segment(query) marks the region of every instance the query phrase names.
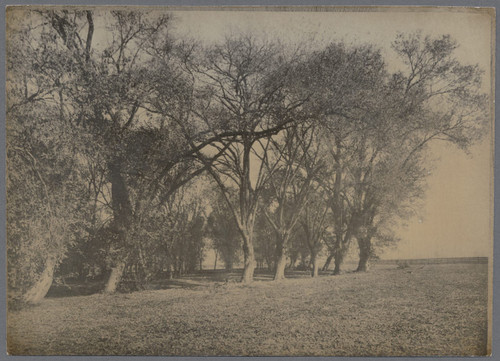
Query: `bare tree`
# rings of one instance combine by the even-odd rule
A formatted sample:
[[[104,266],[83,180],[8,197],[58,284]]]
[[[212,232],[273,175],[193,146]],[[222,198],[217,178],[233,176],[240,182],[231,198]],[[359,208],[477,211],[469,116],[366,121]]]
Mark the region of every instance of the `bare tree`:
[[[316,129],[310,125],[302,124],[287,129],[278,137],[271,139],[271,146],[266,155],[261,158],[269,175],[267,205],[263,210],[276,235],[275,268],[274,280],[284,279],[284,274],[286,263],[286,253],[291,234],[298,223],[316,185],[314,181],[319,171],[323,165],[320,158],[320,148],[317,142]]]
[[[303,216],[300,221],[301,226],[303,233],[303,240],[308,248],[311,256],[311,263],[312,267],[311,274],[312,277],[317,277],[319,270],[318,255],[323,247],[325,233],[328,227],[331,216],[329,213],[329,208],[327,202],[325,202],[324,193],[320,187],[316,187],[315,192],[310,195],[310,199],[305,207]]]
[[[227,39],[221,44],[216,45],[204,52],[204,60],[192,66],[192,71],[201,77],[201,92],[207,100],[196,109],[196,115],[210,134],[219,140],[211,144],[214,152],[221,155],[210,164],[209,171],[220,188],[233,214],[243,241],[244,265],[242,282],[250,282],[253,278],[253,273],[256,266],[253,241],[255,220],[261,194],[267,178],[264,163],[255,155],[260,154],[265,155],[269,146],[271,137],[285,128],[292,122],[297,120],[297,111],[306,99],[297,96],[288,89],[292,70],[291,63],[277,44],[259,41],[249,36],[242,36]],[[208,153],[199,151],[198,156],[204,164],[208,164]],[[192,148],[199,147],[193,140]]]

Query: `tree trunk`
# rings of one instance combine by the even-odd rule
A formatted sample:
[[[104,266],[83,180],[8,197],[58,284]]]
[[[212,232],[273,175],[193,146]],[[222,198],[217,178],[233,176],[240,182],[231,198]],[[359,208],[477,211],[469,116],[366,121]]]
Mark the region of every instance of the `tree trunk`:
[[[23,297],[23,300],[28,303],[34,304],[38,303],[45,297],[51,286],[53,281],[53,276],[56,264],[55,258],[49,257],[46,261],[45,267],[37,282],[29,289]]]
[[[243,283],[250,283],[253,281],[254,271],[256,267],[256,264],[254,251],[253,244],[251,239],[248,238],[244,240],[244,245],[243,249],[244,253],[244,269],[241,281]]]
[[[327,271],[330,266],[332,259],[334,258],[332,254],[330,254],[327,259],[323,267],[322,266],[322,271]]]
[[[113,225],[117,233],[119,239],[115,247],[122,252],[126,251],[122,248],[127,244],[127,237],[132,225],[132,208],[129,197],[128,189],[124,178],[121,172],[122,166],[122,160],[118,158],[112,161],[109,165],[111,186],[113,217]],[[116,292],[116,290],[121,280],[125,266],[125,261],[118,261],[112,268],[110,275],[104,290],[107,294]]]
[[[360,254],[360,257],[357,269],[356,268],[356,272],[366,272],[368,268],[368,265],[367,267],[369,257],[364,255]]]
[[[339,255],[333,258],[335,258],[335,265],[333,273],[333,275],[339,275],[341,270],[340,271],[342,261],[342,257]]]
[[[277,258],[275,271],[274,280],[275,281],[277,281],[285,279],[285,278],[286,256],[284,252],[282,251],[281,255]]]
[[[168,279],[171,280],[174,278],[174,268],[172,262],[169,262],[168,267]]]
[[[215,257],[214,266],[214,270],[218,269],[217,268],[217,262],[218,256],[218,252],[215,252]]]
[[[359,250],[359,261],[358,266],[356,270],[356,272],[366,272],[368,269],[368,262],[370,258],[371,252],[371,240],[369,239],[360,239],[358,240]]]
[[[318,263],[316,254],[312,254],[311,257],[312,269],[311,276],[314,277],[318,277],[319,265]]]
[[[245,256],[244,269],[241,281],[243,283],[250,283],[253,281],[254,271],[256,267],[256,264],[254,256],[254,252],[252,250],[252,252]]]
[[[277,281],[285,279],[285,270],[287,263],[286,250],[288,241],[288,237],[286,233],[277,233],[277,239],[275,251],[275,267],[274,280]]]
[[[124,263],[123,261],[118,263],[111,269],[111,273],[106,284],[104,291],[105,294],[110,294],[115,293],[120,282],[122,278],[124,269],[125,267],[125,261]]]
[[[340,268],[344,260],[344,258],[348,251],[350,244],[351,238],[351,234],[349,229],[343,239],[338,246],[338,247],[333,253],[334,258],[335,262],[335,267],[332,275],[336,275],[340,274]]]

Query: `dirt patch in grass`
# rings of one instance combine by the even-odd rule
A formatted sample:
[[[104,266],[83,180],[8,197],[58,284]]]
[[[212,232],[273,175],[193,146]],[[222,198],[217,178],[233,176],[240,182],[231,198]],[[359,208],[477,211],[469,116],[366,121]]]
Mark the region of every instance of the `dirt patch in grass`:
[[[203,285],[189,288],[144,291],[127,294],[83,296],[45,299],[39,306],[8,313],[8,348],[10,354],[44,355],[293,355],[341,356],[410,355],[482,355],[486,353],[487,331],[487,264],[442,264],[401,270],[391,266],[378,267],[366,274],[348,273],[338,276],[324,276],[316,279],[294,278],[279,282],[256,281],[247,287],[232,281],[221,282],[193,279],[192,283]]]

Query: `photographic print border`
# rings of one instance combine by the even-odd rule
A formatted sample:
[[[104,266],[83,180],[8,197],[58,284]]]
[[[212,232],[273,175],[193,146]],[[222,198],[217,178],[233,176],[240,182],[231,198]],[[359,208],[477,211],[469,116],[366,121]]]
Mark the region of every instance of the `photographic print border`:
[[[0,47],[2,69],[0,75],[3,90],[5,95],[5,6],[12,5],[106,5],[115,6],[127,5],[154,6],[194,6],[198,7],[239,6],[268,6],[272,7],[291,6],[418,6],[468,6],[497,8],[497,1],[451,1],[446,0],[432,1],[350,1],[346,0],[316,1],[314,4],[299,0],[295,1],[218,1],[214,0],[204,1],[200,0],[180,1],[147,1],[143,2],[133,1],[65,1],[53,0],[51,1],[33,1],[29,2],[13,1],[5,1],[0,22],[4,33],[4,39]],[[6,275],[5,262],[6,253],[5,206],[6,199],[5,184],[5,96],[1,102],[0,107],[3,123],[1,129],[0,143],[2,151],[0,153],[0,171],[2,175],[0,183],[0,193],[1,201],[0,216],[1,244],[2,260],[4,267],[1,268],[0,275],[3,281],[0,287],[4,296],[0,317],[5,325],[6,313],[6,284],[5,279]],[[500,276],[499,264],[494,259],[500,259],[500,250],[497,244],[493,251],[493,276],[493,318],[491,343],[492,347],[492,355],[495,359],[500,350],[500,342],[499,299],[498,280]],[[84,359],[95,360],[150,360],[152,356],[38,356],[15,356],[19,360],[80,360]],[[494,180],[494,190],[498,191],[500,184],[500,179],[499,163],[500,153],[495,146],[494,155],[495,163]],[[0,360],[8,358],[6,351],[6,330],[4,326],[0,331]],[[500,216],[494,212],[494,240],[500,237]],[[405,360],[411,357],[380,357],[376,359]],[[467,357],[439,357],[440,360],[453,360],[468,359]],[[500,130],[495,127],[495,143],[500,141]],[[206,357],[182,357],[183,360],[200,360]],[[495,192],[494,203],[496,209],[499,202],[497,192]],[[495,59],[499,59],[499,47],[495,46]],[[499,33],[497,25],[495,38],[498,46]],[[498,60],[495,60],[495,75],[499,69]],[[357,360],[372,359],[368,357],[352,357]],[[307,357],[294,357],[290,359],[302,360]],[[495,76],[495,89],[500,84]],[[499,110],[495,109],[495,120],[499,115]],[[161,357],[167,359],[181,359],[177,357]],[[336,359],[352,359],[349,357],[335,357]],[[496,15],[497,24],[499,17],[498,11]],[[494,100],[499,100],[497,92]],[[235,359],[244,359],[241,357],[231,357]],[[428,357],[424,359],[433,359]],[[328,359],[324,357],[320,359]]]

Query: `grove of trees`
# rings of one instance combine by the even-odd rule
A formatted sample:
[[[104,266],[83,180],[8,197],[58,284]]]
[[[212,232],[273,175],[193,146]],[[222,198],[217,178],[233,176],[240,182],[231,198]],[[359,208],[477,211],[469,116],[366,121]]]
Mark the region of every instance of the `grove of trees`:
[[[138,289],[153,279],[178,276],[201,268],[205,248],[210,243],[228,270],[243,259],[242,282],[252,282],[255,268],[267,264],[277,280],[285,278],[285,268],[308,258],[312,276],[318,276],[320,253],[325,252],[337,275],[352,243],[359,245],[359,271],[366,271],[368,262],[380,248],[398,241],[393,229],[399,220],[410,218],[423,198],[430,165],[429,146],[436,141],[447,141],[466,151],[489,130],[488,97],[481,92],[482,70],[476,65],[463,64],[454,56],[458,44],[449,35],[429,36],[419,32],[398,34],[392,44],[392,56],[399,58],[399,69],[391,69],[378,46],[334,41],[324,46],[287,45],[247,33],[232,33],[216,43],[205,44],[172,35],[176,17],[159,11],[90,9],[8,9],[7,54],[7,262],[9,290],[31,304],[45,297],[57,272],[83,280],[96,277],[105,280],[104,292],[113,293],[120,289]]]

